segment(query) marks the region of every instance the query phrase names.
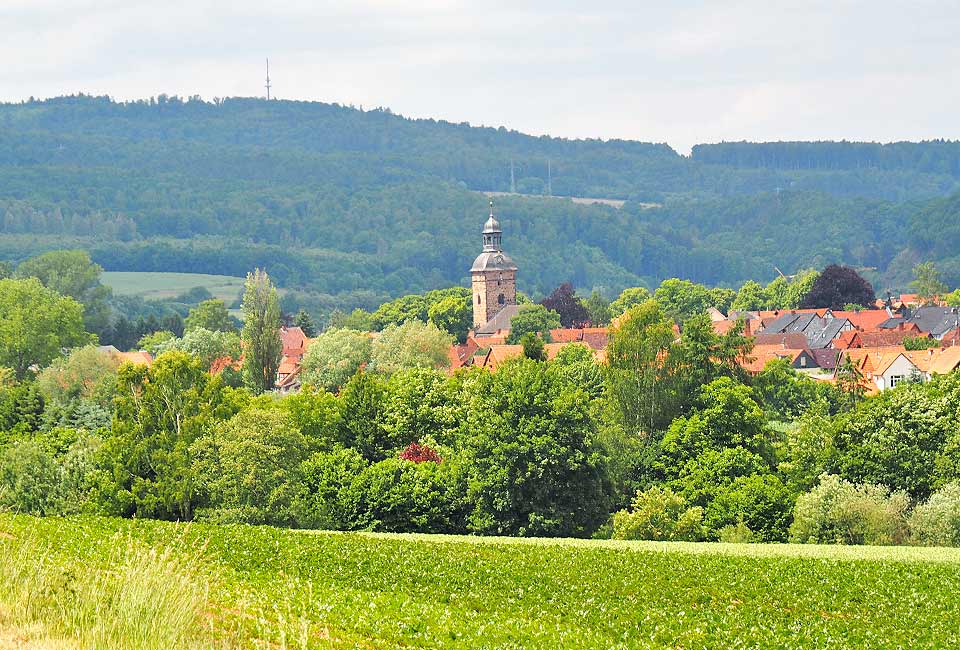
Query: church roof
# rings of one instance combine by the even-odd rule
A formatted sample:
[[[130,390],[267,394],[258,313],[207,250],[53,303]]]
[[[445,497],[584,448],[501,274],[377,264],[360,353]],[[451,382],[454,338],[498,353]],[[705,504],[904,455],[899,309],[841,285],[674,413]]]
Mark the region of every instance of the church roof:
[[[520,305],[506,305],[491,319],[484,325],[476,330],[475,336],[480,337],[493,335],[499,332],[509,332],[513,317],[517,315],[520,309]]]
[[[471,272],[498,270],[517,270],[517,266],[509,256],[501,251],[483,251],[475,260],[471,268]]]
[[[484,224],[483,233],[495,233],[502,232],[499,222],[495,218],[492,213]]]

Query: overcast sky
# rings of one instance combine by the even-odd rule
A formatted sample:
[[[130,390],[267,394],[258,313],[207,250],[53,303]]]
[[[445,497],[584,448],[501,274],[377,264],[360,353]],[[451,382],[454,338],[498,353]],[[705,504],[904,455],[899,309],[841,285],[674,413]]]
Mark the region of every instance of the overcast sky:
[[[0,0],[0,101],[83,92],[128,99],[164,93],[205,97],[263,95],[264,58],[270,56],[273,91],[276,97],[388,107],[401,114],[513,128],[529,133],[576,137],[624,138],[668,143],[684,153],[695,143],[728,140],[848,139],[886,141],[960,137],[960,3],[899,0],[800,2],[642,2],[493,2],[429,0],[352,0],[345,2],[294,0],[211,2],[193,0]]]

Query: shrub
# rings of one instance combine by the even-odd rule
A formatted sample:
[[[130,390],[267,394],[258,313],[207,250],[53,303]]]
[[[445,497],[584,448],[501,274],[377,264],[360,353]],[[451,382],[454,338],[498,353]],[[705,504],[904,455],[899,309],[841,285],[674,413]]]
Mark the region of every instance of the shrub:
[[[462,496],[466,490],[456,464],[448,462],[440,464],[431,462],[413,463],[394,458],[375,463],[366,468],[351,485],[352,500],[359,505],[357,523],[363,523],[362,527],[371,530],[387,532],[465,533],[465,510]]]
[[[960,483],[953,482],[947,485],[932,494],[926,503],[917,506],[911,515],[909,521],[913,540],[917,543],[930,546],[960,546]]]
[[[853,484],[834,475],[825,475],[821,476],[820,485],[798,498],[794,514],[794,521],[790,529],[790,538],[792,542],[887,545],[902,543],[908,537],[905,515],[909,505],[909,497],[903,492],[892,492],[884,486],[868,484]]]
[[[359,519],[359,504],[356,499],[357,495],[351,488],[353,482],[369,464],[360,453],[353,449],[338,448],[330,452],[315,453],[303,463],[300,470],[304,488],[299,509],[302,526],[333,530],[350,530],[363,527],[365,523]]]
[[[58,514],[61,500],[61,469],[53,458],[33,441],[19,441],[8,446],[0,455],[0,505],[15,511],[37,515]]]
[[[736,524],[728,524],[718,531],[719,541],[725,543],[752,543],[756,541],[754,534],[747,525],[741,521]]]
[[[794,504],[794,496],[783,484],[780,479],[771,474],[756,474],[751,476],[741,476],[719,491],[715,499],[707,506],[705,518],[709,528],[718,533],[723,528],[733,525],[737,522],[744,525],[760,542],[786,542],[791,514]]]
[[[695,541],[703,538],[703,509],[698,507],[687,508],[685,499],[668,488],[653,487],[644,492],[638,491],[630,511],[623,510],[613,515],[613,539],[638,540]]]

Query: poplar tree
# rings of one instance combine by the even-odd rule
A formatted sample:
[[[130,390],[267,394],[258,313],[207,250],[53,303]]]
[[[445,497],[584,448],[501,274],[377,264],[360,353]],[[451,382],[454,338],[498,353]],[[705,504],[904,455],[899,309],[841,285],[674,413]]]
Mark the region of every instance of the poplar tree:
[[[279,332],[280,320],[280,306],[276,290],[265,271],[258,268],[252,273],[248,273],[242,305],[244,320],[242,335],[244,354],[244,371],[247,384],[256,395],[273,389],[282,352],[282,343]]]

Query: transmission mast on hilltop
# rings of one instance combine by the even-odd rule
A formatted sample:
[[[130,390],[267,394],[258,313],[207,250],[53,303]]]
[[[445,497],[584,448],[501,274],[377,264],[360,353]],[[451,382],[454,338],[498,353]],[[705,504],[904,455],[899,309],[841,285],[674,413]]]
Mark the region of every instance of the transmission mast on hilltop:
[[[266,62],[266,80],[265,84],[266,94],[266,99],[269,101],[271,98],[270,94],[271,86],[269,72],[269,60],[267,57]]]

